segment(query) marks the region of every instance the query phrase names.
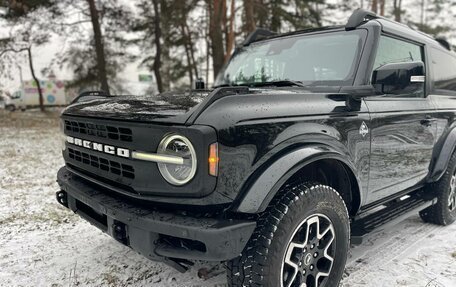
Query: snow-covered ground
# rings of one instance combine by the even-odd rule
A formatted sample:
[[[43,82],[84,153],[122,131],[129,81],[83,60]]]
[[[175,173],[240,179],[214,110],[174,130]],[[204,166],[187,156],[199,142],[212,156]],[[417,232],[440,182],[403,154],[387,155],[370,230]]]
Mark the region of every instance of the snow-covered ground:
[[[189,272],[182,274],[162,264],[149,261],[128,248],[123,246],[59,205],[53,197],[58,188],[55,179],[57,170],[62,164],[58,123],[55,113],[45,114],[31,112],[6,114],[0,111],[0,286],[226,286],[223,264],[197,263]],[[456,224],[445,228],[422,223],[417,215],[392,228],[370,235],[364,244],[352,249],[342,286],[414,286],[418,287],[435,286],[456,287]],[[202,280],[196,275],[200,268],[213,268],[209,279]]]

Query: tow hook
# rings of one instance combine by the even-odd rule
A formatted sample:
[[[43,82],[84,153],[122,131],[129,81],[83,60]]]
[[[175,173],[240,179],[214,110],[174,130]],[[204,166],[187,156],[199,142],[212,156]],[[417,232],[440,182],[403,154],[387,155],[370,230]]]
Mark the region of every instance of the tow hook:
[[[118,241],[128,246],[129,245],[127,233],[126,226],[125,224],[115,220],[112,226],[113,233],[113,237]]]
[[[56,198],[59,203],[68,208],[68,201],[67,194],[66,192],[61,190],[56,193]]]

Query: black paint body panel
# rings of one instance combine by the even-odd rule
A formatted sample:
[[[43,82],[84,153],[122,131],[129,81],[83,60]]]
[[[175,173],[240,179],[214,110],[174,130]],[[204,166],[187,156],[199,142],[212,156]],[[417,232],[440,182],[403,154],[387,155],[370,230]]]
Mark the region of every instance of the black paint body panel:
[[[208,122],[218,131],[218,140],[221,145],[220,156],[220,176],[217,191],[233,199],[248,191],[243,189],[243,185],[257,177],[262,171],[267,169],[271,164],[293,150],[314,144],[319,143],[337,151],[341,154],[354,166],[361,186],[367,187],[369,155],[369,137],[363,137],[359,134],[358,130],[363,121],[368,121],[369,117],[366,106],[362,103],[360,111],[347,111],[345,97],[326,94],[281,93],[266,93],[260,96],[247,96],[241,95],[225,97],[212,105],[195,123],[200,124]],[[261,98],[261,105],[257,104]]]

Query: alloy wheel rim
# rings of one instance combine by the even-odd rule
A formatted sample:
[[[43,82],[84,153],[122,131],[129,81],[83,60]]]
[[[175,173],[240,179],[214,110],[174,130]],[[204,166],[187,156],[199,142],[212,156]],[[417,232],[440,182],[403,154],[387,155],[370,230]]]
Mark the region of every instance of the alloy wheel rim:
[[[450,211],[452,211],[456,210],[456,170],[452,177],[451,176],[450,187],[450,191],[448,201],[448,207]]]
[[[335,238],[336,238],[333,224],[327,216],[320,214],[315,214],[304,219],[295,230],[289,242],[282,261],[281,276],[281,287],[320,287],[326,282],[331,272],[333,266],[336,247]]]

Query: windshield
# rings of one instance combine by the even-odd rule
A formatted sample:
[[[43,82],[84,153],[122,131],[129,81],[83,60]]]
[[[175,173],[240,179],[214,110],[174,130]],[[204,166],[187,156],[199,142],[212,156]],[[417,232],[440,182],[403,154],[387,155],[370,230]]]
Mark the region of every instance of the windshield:
[[[266,83],[287,83],[291,85],[336,85],[351,85],[354,79],[355,69],[366,33],[363,29],[347,32],[333,32],[310,35],[298,35],[285,38],[278,38],[251,44],[249,46],[240,48],[233,56],[230,61],[218,75],[215,86],[238,85],[259,86]]]

